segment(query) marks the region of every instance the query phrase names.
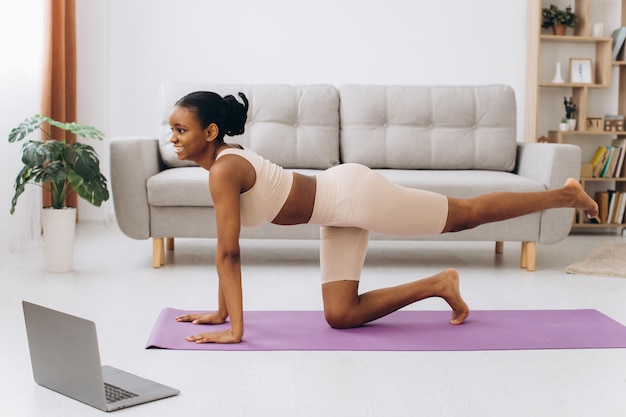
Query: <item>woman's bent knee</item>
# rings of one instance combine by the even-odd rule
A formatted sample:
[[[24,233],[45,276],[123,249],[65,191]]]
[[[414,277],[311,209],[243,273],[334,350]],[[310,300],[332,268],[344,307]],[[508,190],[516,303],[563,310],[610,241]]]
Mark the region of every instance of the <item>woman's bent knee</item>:
[[[325,319],[330,326],[334,328],[341,329],[357,327],[363,324],[356,315],[359,301],[358,290],[359,281],[344,280],[327,283],[322,285],[322,293],[324,304]]]
[[[348,311],[339,312],[341,311],[331,311],[325,310],[325,316],[326,320],[330,327],[337,329],[346,329],[351,328],[358,327],[364,324],[359,322],[350,316]]]

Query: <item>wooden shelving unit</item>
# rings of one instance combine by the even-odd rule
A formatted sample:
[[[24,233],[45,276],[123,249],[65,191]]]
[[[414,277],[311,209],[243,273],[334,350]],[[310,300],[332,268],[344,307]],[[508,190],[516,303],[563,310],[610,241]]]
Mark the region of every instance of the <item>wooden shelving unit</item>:
[[[562,4],[555,0],[529,0],[528,6],[527,72],[526,93],[525,141],[534,142],[544,135],[550,142],[561,143],[574,142],[592,148],[602,145],[610,144],[611,139],[626,137],[626,132],[609,132],[587,131],[587,117],[598,117],[598,114],[589,114],[590,97],[605,89],[616,89],[617,102],[606,103],[605,114],[614,113],[617,104],[617,114],[626,115],[626,61],[612,61],[613,41],[611,37],[591,37],[593,7],[607,7],[598,0],[574,0],[574,10],[579,19],[575,28],[563,36],[554,36],[541,28],[541,9],[554,3],[563,8],[571,3]],[[555,64],[549,61],[556,55],[563,57],[563,51],[574,51],[570,58],[588,57],[593,60],[592,83],[586,84],[566,82],[562,83],[552,83],[550,79],[546,79],[546,67]],[[576,130],[571,131],[545,130],[547,114],[555,114],[557,104],[562,110],[562,96],[571,96],[577,107],[576,116]],[[626,176],[622,172],[622,176],[615,178],[580,178],[581,183],[591,196],[595,197],[594,188],[603,187],[626,193]],[[577,213],[573,224],[575,228],[599,228],[626,229],[626,224],[591,224],[582,213]],[[621,0],[621,10],[614,10],[614,16],[621,16],[621,26],[626,26],[626,0]],[[549,127],[556,129],[558,122],[557,118]],[[615,28],[608,24],[606,30],[610,33]],[[553,97],[561,96],[561,103],[555,102]],[[543,48],[548,48],[549,53],[542,52]],[[541,99],[547,95],[551,100]],[[618,78],[613,75],[618,72]]]
[[[590,132],[583,130],[576,130],[574,131],[548,131],[548,137],[549,141],[555,143],[567,143],[567,137],[578,137],[583,138],[590,141],[594,141],[599,137],[606,138],[626,137],[626,132]]]

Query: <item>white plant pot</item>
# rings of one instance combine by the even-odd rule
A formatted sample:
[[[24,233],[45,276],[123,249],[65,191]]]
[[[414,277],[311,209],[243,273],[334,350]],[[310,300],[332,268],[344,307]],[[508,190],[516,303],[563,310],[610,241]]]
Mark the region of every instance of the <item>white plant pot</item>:
[[[562,131],[568,131],[569,129],[569,123],[559,123],[559,130]]]
[[[575,131],[576,129],[576,119],[568,119],[569,129],[571,131]]]
[[[51,272],[69,272],[73,270],[73,258],[76,220],[76,208],[70,208],[56,209],[48,208],[42,209],[42,221],[44,244],[46,271]]]

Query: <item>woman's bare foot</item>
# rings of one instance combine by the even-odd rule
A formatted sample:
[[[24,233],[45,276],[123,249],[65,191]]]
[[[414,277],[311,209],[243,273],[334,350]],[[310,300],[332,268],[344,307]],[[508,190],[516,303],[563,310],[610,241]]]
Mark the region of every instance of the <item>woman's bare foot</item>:
[[[470,312],[469,308],[461,296],[459,286],[459,273],[454,269],[446,269],[441,275],[442,282],[444,285],[444,289],[440,296],[449,304],[452,309],[452,317],[449,323],[456,325],[462,324],[467,317],[469,316]]]
[[[598,205],[585,191],[578,180],[570,177],[566,182],[563,188],[571,193],[571,202],[568,206],[575,208],[584,210],[587,214],[588,218],[595,218],[598,214]]]

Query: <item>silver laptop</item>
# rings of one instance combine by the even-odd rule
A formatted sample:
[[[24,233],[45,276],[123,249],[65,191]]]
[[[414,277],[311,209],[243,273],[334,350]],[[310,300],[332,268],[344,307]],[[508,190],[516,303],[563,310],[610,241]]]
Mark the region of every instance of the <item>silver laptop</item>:
[[[170,387],[145,379],[109,366],[101,366],[96,329],[94,322],[24,301],[23,307],[34,379],[40,385],[104,411],[112,411],[176,395],[180,392]]]

